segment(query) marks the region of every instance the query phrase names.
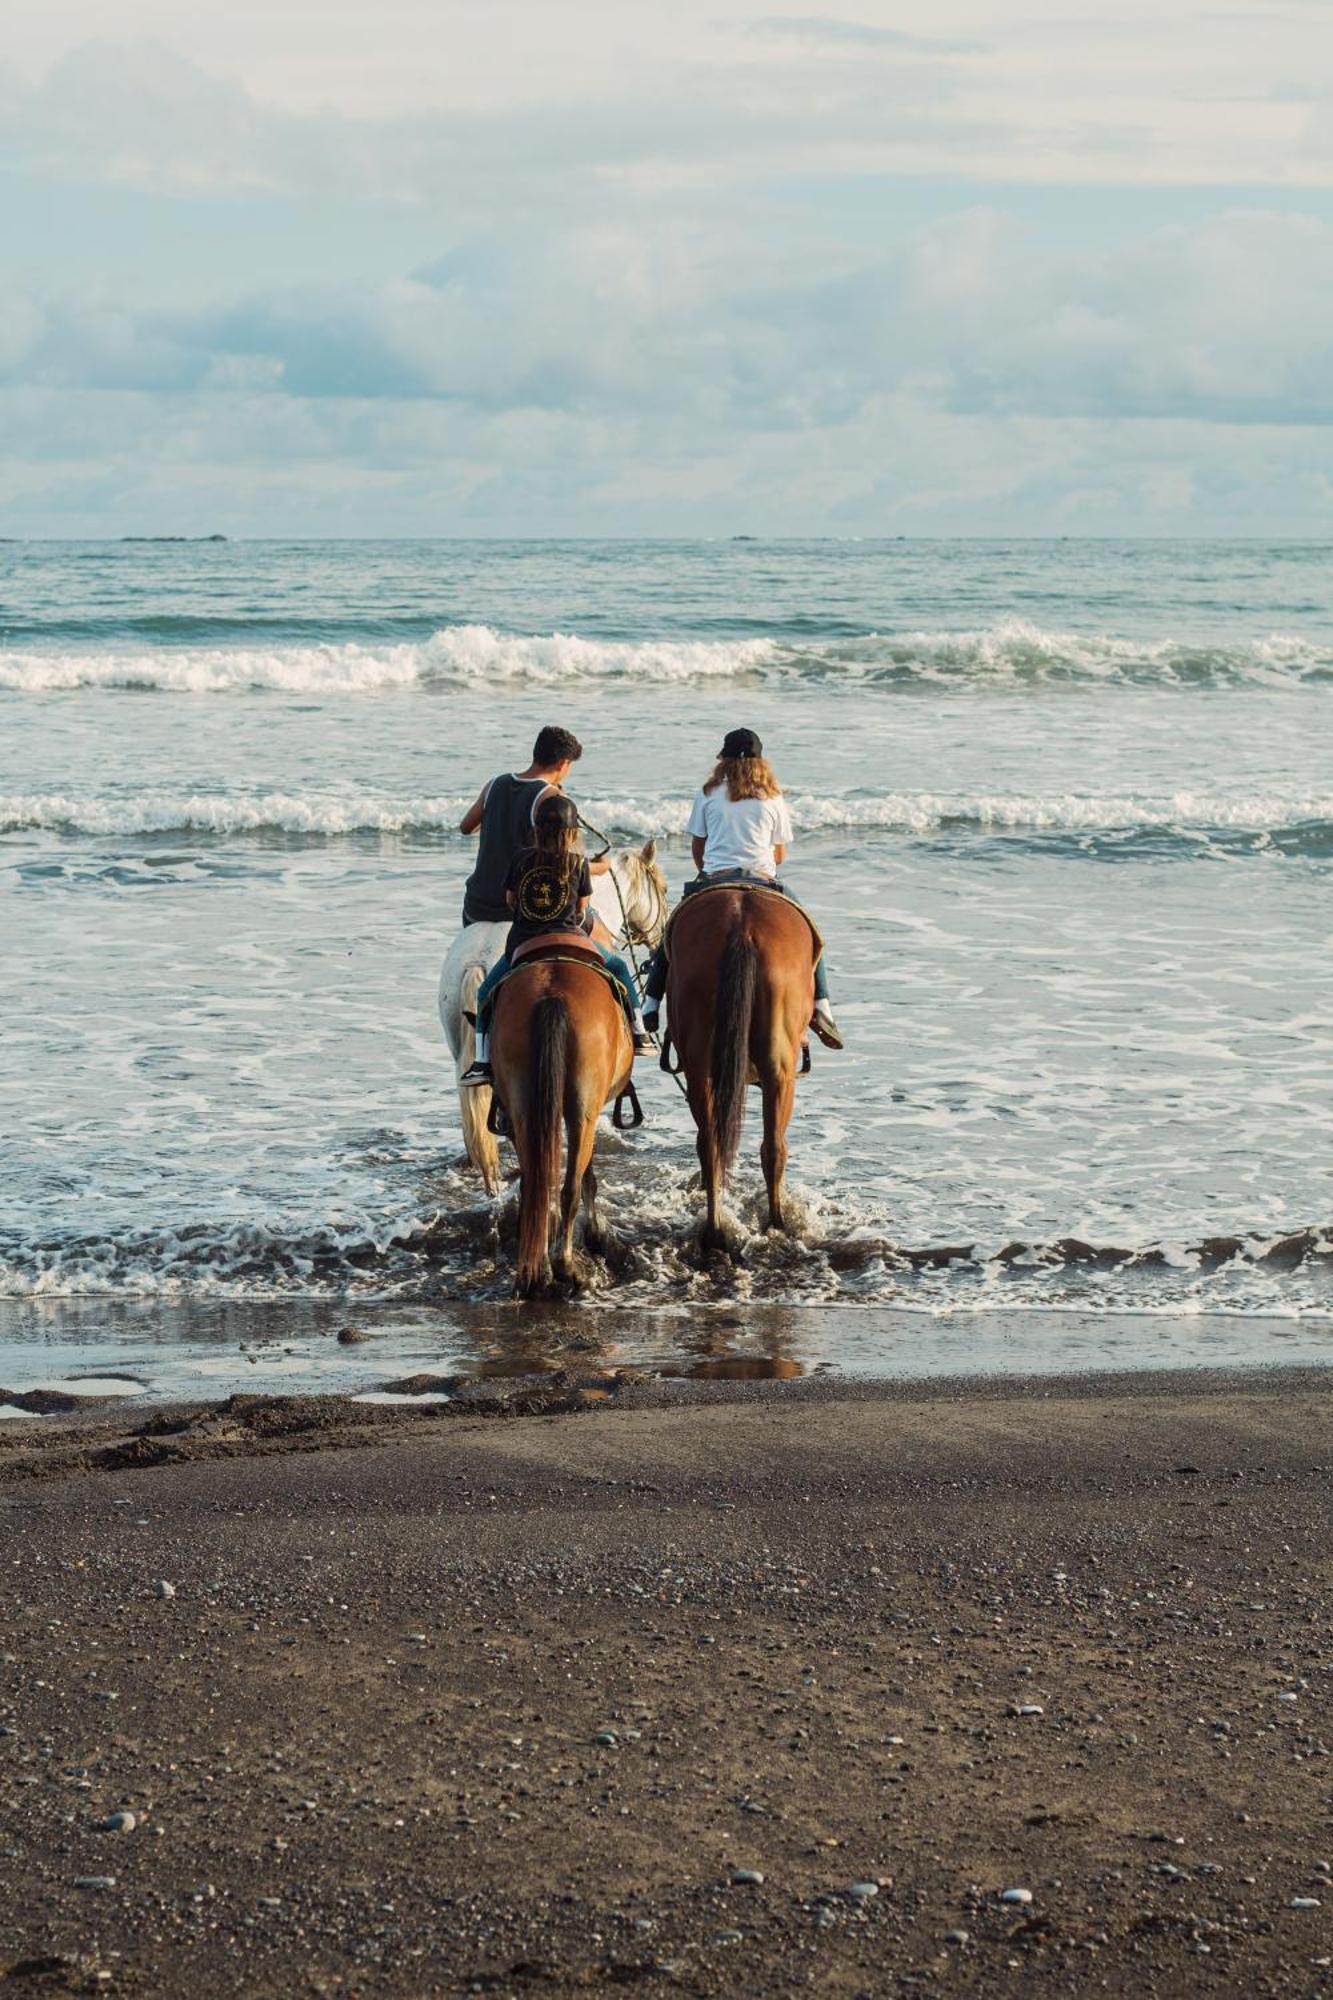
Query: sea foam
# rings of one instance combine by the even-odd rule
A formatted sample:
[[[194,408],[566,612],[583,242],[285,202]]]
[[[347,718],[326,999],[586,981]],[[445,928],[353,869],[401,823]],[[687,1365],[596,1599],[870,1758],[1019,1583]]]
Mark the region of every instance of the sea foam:
[[[312,644],[218,647],[156,647],[141,651],[32,649],[0,651],[0,690],[42,695],[80,688],[151,690],[200,695],[258,690],[336,698],[368,696],[418,688],[504,686],[563,687],[628,680],[651,686],[753,679],[776,682],[824,680],[836,685],[1019,685],[1053,682],[1184,686],[1233,683],[1280,687],[1333,677],[1333,650],[1297,637],[1273,633],[1224,646],[1171,637],[1151,641],[1047,629],[1016,619],[978,630],[910,631],[808,641],[772,636],[701,640],[611,641],[564,633],[519,636],[482,624],[449,625],[420,640],[378,645],[361,640]]]
[[[798,830],[806,832],[857,830],[927,836],[937,833],[1060,835],[1168,834],[1192,841],[1239,838],[1325,852],[1333,841],[1333,793],[1293,798],[1265,795],[1228,796],[1181,792],[1168,797],[1140,798],[1125,795],[889,793],[797,794],[787,795]],[[315,838],[453,833],[471,798],[463,794],[395,796],[360,792],[181,793],[160,789],[130,795],[84,797],[53,793],[0,795],[0,833],[43,830],[74,836],[106,837],[168,834],[220,837],[276,832]],[[579,801],[588,821],[611,834],[629,838],[684,834],[690,802],[682,796],[639,796],[623,798],[596,797]]]

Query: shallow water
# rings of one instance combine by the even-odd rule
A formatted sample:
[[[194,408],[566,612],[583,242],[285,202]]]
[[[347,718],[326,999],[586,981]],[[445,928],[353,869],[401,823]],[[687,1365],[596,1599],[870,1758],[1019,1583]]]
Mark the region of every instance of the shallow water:
[[[1270,1318],[1223,1314],[1149,1315],[1113,1312],[951,1311],[943,1315],[893,1307],[750,1305],[635,1309],[590,1315],[584,1308],[359,1303],[354,1324],[366,1337],[351,1347],[337,1341],[347,1312],[319,1300],[171,1303],[159,1300],[10,1302],[0,1305],[0,1416],[26,1414],[4,1398],[52,1389],[80,1401],[136,1406],[244,1395],[337,1394],[407,1406],[448,1398],[460,1383],[538,1376],[559,1370],[643,1372],[664,1381],[786,1381],[825,1374],[881,1380],[1073,1375],[1333,1364],[1333,1324],[1326,1318]]]
[[[644,1131],[603,1137],[605,1202],[631,1258],[593,1304],[890,1303],[963,1319],[1033,1307],[1096,1314],[1264,1315],[1260,1355],[1277,1320],[1327,1321],[1333,1307],[1330,1154],[1333,555],[1314,545],[751,544],[15,546],[0,551],[0,889],[6,937],[0,984],[8,1030],[0,1056],[0,1293],[23,1297],[488,1300],[508,1289],[508,1230],[459,1166],[457,1114],[433,1001],[470,859],[452,826],[483,777],[520,759],[541,720],[567,719],[588,745],[577,790],[592,820],[627,837],[666,833],[673,881],[685,875],[684,814],[725,726],[759,727],[791,792],[799,833],[788,874],[824,927],[848,1048],[802,1084],[791,1152],[803,1241],[754,1245],[737,1274],[701,1271],[691,1253],[693,1147],[677,1093],[650,1071]],[[757,1215],[752,1131],[734,1196],[742,1218]]]

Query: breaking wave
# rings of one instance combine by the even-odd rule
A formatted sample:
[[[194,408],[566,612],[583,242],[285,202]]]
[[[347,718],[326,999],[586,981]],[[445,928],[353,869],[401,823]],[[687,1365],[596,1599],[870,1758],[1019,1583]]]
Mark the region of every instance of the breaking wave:
[[[713,681],[821,681],[851,686],[1021,685],[1064,682],[1179,686],[1241,684],[1279,688],[1333,679],[1333,648],[1277,633],[1226,646],[1173,638],[1154,641],[1044,629],[1024,621],[1009,620],[983,630],[915,631],[807,641],[769,635],[710,640],[605,640],[564,633],[520,636],[477,624],[447,626],[424,638],[392,643],[357,640],[294,645],[158,646],[135,652],[37,649],[0,651],[0,689],[33,695],[88,688],[210,694],[255,690],[339,698],[431,687],[566,686],[630,679],[652,685]]]
[[[1333,856],[1333,794],[1296,798],[1178,793],[1168,798],[1064,794],[1048,796],[854,792],[840,795],[790,794],[793,815],[802,832],[874,831],[924,837],[940,834],[1009,836],[1079,846],[1131,847],[1145,843],[1191,851],[1210,845],[1228,849],[1267,849],[1290,855]],[[260,834],[319,840],[354,836],[451,837],[470,800],[462,794],[396,797],[375,793],[296,792],[185,794],[158,790],[131,795],[83,798],[57,794],[0,794],[0,833],[45,830],[63,835],[99,837],[169,835],[219,839]],[[580,802],[590,822],[614,836],[683,835],[689,808],[685,799],[595,798]]]

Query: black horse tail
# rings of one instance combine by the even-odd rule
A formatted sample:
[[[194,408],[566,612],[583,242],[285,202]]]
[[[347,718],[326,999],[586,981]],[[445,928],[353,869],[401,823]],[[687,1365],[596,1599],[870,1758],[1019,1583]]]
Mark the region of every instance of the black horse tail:
[[[547,1271],[551,1204],[559,1175],[570,1020],[565,999],[549,995],[538,1002],[531,1015],[528,1088],[524,1129],[518,1255],[518,1291],[525,1294],[540,1284]]]
[[[734,930],[728,937],[719,966],[716,1006],[713,1024],[710,1069],[710,1142],[720,1176],[727,1172],[736,1156],[744,1117],[750,1061],[750,1029],[757,984],[758,956],[753,939],[744,931]]]

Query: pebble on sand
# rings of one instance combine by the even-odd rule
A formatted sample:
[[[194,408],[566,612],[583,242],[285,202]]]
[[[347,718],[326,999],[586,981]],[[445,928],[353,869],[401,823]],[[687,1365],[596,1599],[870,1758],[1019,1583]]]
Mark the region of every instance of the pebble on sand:
[[[945,1932],[944,1943],[965,1946],[970,1940],[970,1934],[966,1929],[958,1928]]]
[[[763,1872],[754,1869],[742,1868],[736,1868],[731,1871],[730,1880],[734,1886],[760,1886],[764,1884],[765,1878]]]
[[[116,1887],[117,1877],[110,1875],[93,1875],[76,1877],[73,1884],[76,1888],[93,1889],[110,1889]]]
[[[138,1824],[138,1817],[131,1811],[115,1811],[106,1816],[99,1824],[99,1830],[107,1832],[133,1832]]]
[[[1290,1899],[1289,1907],[1295,1910],[1315,1910],[1322,1908],[1321,1899],[1307,1896],[1296,1896]]]
[[[1033,1891],[1023,1887],[1012,1887],[1001,1891],[1000,1900],[1004,1904],[1026,1906],[1033,1902]]]
[[[154,1586],[155,1597],[160,1600],[170,1600],[176,1597],[176,1587],[167,1580],[158,1580]]]
[[[879,1885],[877,1881],[863,1880],[850,1884],[846,1892],[847,1896],[855,1902],[866,1902],[879,1895]]]

